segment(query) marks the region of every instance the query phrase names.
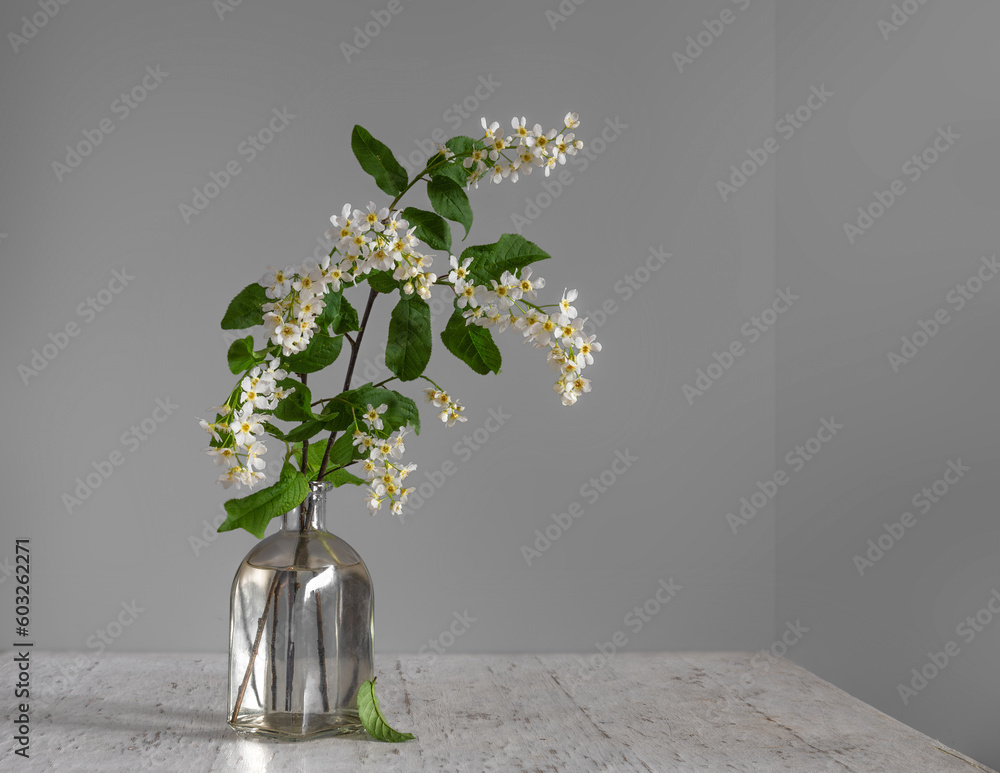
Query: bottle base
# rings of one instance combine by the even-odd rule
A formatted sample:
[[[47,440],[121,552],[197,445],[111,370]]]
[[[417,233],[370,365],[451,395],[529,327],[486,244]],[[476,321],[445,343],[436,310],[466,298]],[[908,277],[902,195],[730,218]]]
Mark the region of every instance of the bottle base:
[[[356,711],[322,715],[307,715],[291,712],[279,712],[241,717],[235,722],[227,722],[238,734],[255,735],[287,741],[311,740],[320,737],[361,733],[364,729]]]

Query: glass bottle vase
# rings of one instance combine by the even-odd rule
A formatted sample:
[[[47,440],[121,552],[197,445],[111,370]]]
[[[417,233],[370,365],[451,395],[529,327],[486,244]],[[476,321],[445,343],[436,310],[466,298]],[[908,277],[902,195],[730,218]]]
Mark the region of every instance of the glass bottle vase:
[[[312,482],[305,502],[282,516],[281,530],[257,544],[241,563],[232,585],[228,701],[228,724],[238,732],[259,734],[289,740],[301,740],[328,735],[361,731],[356,699],[359,685],[373,677],[373,591],[369,573],[361,557],[349,544],[324,529],[327,483]]]

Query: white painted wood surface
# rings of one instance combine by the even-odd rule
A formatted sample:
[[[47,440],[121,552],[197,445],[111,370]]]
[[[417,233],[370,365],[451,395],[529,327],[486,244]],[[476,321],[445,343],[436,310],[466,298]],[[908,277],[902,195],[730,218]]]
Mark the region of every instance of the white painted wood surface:
[[[755,771],[891,773],[972,773],[990,770],[887,716],[785,660],[764,660],[749,653],[638,653],[617,655],[601,668],[586,666],[576,656],[376,656],[380,702],[391,724],[418,737],[406,744],[383,744],[363,736],[290,743],[239,737],[225,725],[226,660],[224,656],[57,653],[32,652],[31,747],[28,761],[12,755],[14,691],[4,687],[1,770],[106,773],[142,771],[279,773],[393,771],[564,771],[572,773],[595,771]],[[0,657],[0,684],[11,686],[17,676],[12,653]]]

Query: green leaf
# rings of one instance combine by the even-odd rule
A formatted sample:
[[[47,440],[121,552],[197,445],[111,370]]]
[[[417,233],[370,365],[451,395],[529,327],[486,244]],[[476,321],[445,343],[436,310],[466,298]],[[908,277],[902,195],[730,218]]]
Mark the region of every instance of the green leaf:
[[[308,454],[307,477],[311,480],[318,471],[323,456],[325,452],[326,442],[322,441],[318,441],[310,444]],[[295,461],[295,467],[301,467],[302,447],[302,443],[295,443],[292,447],[292,457]]]
[[[311,410],[311,392],[309,388],[298,380],[287,378],[277,383],[286,388],[295,388],[294,392],[279,402],[273,413],[275,417],[283,421],[300,422],[313,420],[317,418]]]
[[[504,271],[514,272],[518,269],[541,260],[548,259],[550,255],[533,243],[516,234],[504,234],[495,244],[471,246],[463,251],[461,258],[474,257],[469,270],[476,284],[483,284],[488,286],[491,279],[499,280]]]
[[[383,422],[394,431],[407,424],[412,425],[417,435],[420,431],[420,421],[419,414],[415,401],[393,390],[381,387],[374,387],[370,382],[355,389],[343,393],[335,398],[333,402],[348,403],[354,406],[358,415],[366,410],[368,403],[376,407],[384,403],[388,406],[386,413],[382,414]],[[343,412],[350,416],[350,408]],[[353,426],[353,420],[345,426]]]
[[[279,481],[273,485],[241,499],[232,499],[225,503],[227,518],[218,528],[219,533],[239,528],[243,528],[258,538],[263,538],[267,526],[271,519],[291,510],[300,504],[308,494],[309,488],[305,477],[291,465],[287,461],[281,472]]]
[[[460,223],[464,226],[467,236],[473,222],[473,212],[467,194],[461,185],[454,180],[448,177],[441,176],[430,180],[427,185],[427,191],[431,204],[436,212],[449,220]]]
[[[305,440],[310,439],[320,432],[326,429],[326,424],[321,420],[315,419],[305,421],[286,433],[283,439],[289,442],[299,442]]]
[[[493,339],[489,330],[474,324],[467,325],[461,311],[456,310],[452,315],[445,329],[440,335],[447,349],[477,372],[484,375],[490,372],[499,373],[502,361],[501,354]]]
[[[380,293],[391,293],[400,288],[400,283],[394,279],[391,271],[373,271],[368,274],[368,282],[371,288]]]
[[[402,217],[409,222],[411,227],[415,226],[415,236],[433,249],[447,251],[451,250],[451,238],[450,229],[446,221],[440,216],[434,213],[408,206],[402,213]]]
[[[325,481],[336,487],[347,484],[362,486],[367,485],[367,482],[361,478],[343,469],[338,469],[326,474],[323,479]]]
[[[353,438],[349,430],[345,430],[344,434],[336,440],[331,448],[330,456],[328,462],[328,468],[344,466],[351,463],[356,458],[360,458],[360,451],[356,456],[355,452],[359,450],[353,444]]]
[[[400,742],[414,739],[416,737],[409,733],[402,733],[395,730],[388,724],[380,709],[374,686],[376,679],[365,681],[359,688],[357,699],[359,713],[362,724],[370,736],[377,740],[387,742]]]
[[[262,354],[259,359],[255,354],[253,350],[254,341],[253,336],[247,336],[246,338],[233,341],[229,348],[227,355],[228,364],[232,373],[236,374],[240,374],[245,372],[264,359]]]
[[[356,311],[340,292],[336,293],[331,293],[324,297],[324,310],[316,319],[317,325],[325,331],[332,326],[334,335],[338,335],[350,331],[357,330],[359,326],[359,319]]]
[[[360,329],[360,323],[358,314],[356,310],[347,300],[341,296],[339,303],[339,316],[333,325],[335,334],[341,334],[352,331],[356,331]]]
[[[221,328],[229,330],[235,330],[253,327],[263,324],[263,313],[262,306],[269,301],[265,293],[265,288],[258,283],[254,283],[244,288],[230,303],[221,322]]]
[[[431,171],[430,175],[432,179],[451,179],[458,185],[464,189],[468,184],[469,170],[463,167],[460,159],[455,159],[445,163]]]
[[[334,362],[340,354],[343,342],[343,336],[331,337],[321,329],[315,332],[305,350],[285,358],[282,365],[290,372],[299,373],[312,373],[321,370]]]
[[[284,441],[288,439],[284,431],[269,422],[264,421],[262,424],[267,434],[268,434],[280,440]]]
[[[401,299],[392,311],[385,354],[385,365],[403,381],[410,381],[419,377],[427,366],[431,355],[432,341],[429,305],[419,297]]]
[[[451,151],[457,155],[461,155],[471,153],[475,145],[475,141],[470,137],[462,135],[458,135],[449,139],[445,144]],[[461,159],[457,163],[462,164]]]
[[[408,182],[407,174],[386,145],[377,140],[363,127],[356,125],[353,130],[351,143],[352,149],[362,168],[373,177],[378,187],[391,196],[398,196],[405,188]]]

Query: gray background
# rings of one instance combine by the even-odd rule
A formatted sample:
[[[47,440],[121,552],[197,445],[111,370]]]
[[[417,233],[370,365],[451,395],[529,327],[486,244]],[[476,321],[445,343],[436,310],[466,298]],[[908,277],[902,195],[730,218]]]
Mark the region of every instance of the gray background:
[[[411,0],[350,62],[341,49],[386,4],[246,1],[222,13],[207,0],[168,3],[78,0],[61,7],[31,39],[1,51],[0,329],[5,331],[1,374],[8,440],[1,449],[7,512],[0,534],[0,617],[13,617],[12,540],[30,537],[33,551],[33,636],[46,649],[222,652],[227,647],[228,583],[254,538],[244,533],[213,535],[224,499],[196,421],[231,388],[219,318],[228,299],[270,265],[305,260],[341,204],[385,199],[350,155],[350,128],[360,122],[405,159],[435,131],[475,133],[484,114],[506,126],[514,113],[549,126],[574,109],[588,144],[610,120],[627,126],[552,199],[522,233],[552,253],[547,292],[578,286],[582,313],[613,303],[598,332],[606,349],[590,371],[595,390],[571,409],[559,405],[543,355],[505,333],[503,375],[479,378],[438,346],[428,372],[467,405],[468,423],[448,430],[425,411],[425,430],[407,446],[419,481],[451,459],[459,471],[407,518],[369,517],[355,489],[331,495],[327,523],[364,555],[378,588],[377,649],[418,652],[464,611],[477,618],[450,651],[575,651],[590,660],[618,630],[627,634],[627,649],[762,649],[785,654],[866,701],[988,764],[1000,765],[993,727],[999,626],[984,625],[968,644],[955,631],[1000,588],[992,491],[997,421],[990,390],[998,369],[989,331],[999,291],[990,282],[897,374],[886,359],[979,265],[996,251],[999,11],[987,0],[929,0],[896,32],[879,30],[893,3],[716,0],[700,3],[584,2],[560,20],[558,3]],[[961,138],[853,245],[842,228],[949,124]],[[471,193],[477,219],[468,243],[491,243],[544,190],[540,173]],[[853,560],[957,457],[972,470],[862,577]],[[723,199],[716,184],[773,135],[780,148],[739,190]],[[776,498],[734,531],[726,517],[779,469],[790,475]],[[189,224],[178,209],[234,158],[243,171]],[[904,706],[897,688],[952,639],[960,653]],[[574,501],[585,513],[529,566],[521,552]],[[71,513],[62,498],[115,450],[125,461]],[[638,460],[592,505],[579,490],[626,449]],[[831,416],[845,427],[799,470],[784,460]],[[686,398],[684,388],[736,341],[746,350],[702,395]],[[740,331],[772,303],[778,287],[800,297],[756,342]],[[241,142],[267,125],[275,108],[295,117],[253,161],[238,152]],[[775,123],[824,85],[834,95],[786,140]],[[104,119],[115,128],[68,174],[52,167]],[[682,590],[637,632],[631,612],[670,578]],[[678,66],[674,56],[726,10],[731,21],[693,61]],[[127,117],[115,101],[158,65],[167,75]],[[471,455],[453,448],[499,408],[511,417]],[[135,278],[97,314],[78,311],[122,269]],[[23,370],[69,322],[80,330],[35,376]],[[156,410],[157,398],[179,406],[141,443],[122,437]],[[36,2],[5,2],[0,31],[17,35]],[[653,248],[673,256],[638,289],[625,289]],[[383,300],[365,349],[374,369],[390,303]],[[97,636],[114,632],[124,602],[142,610],[107,646]],[[463,120],[451,107],[466,100],[476,108]],[[807,630],[787,648],[789,625]],[[314,379],[334,391],[341,375]],[[501,84],[484,96],[480,78]]]

